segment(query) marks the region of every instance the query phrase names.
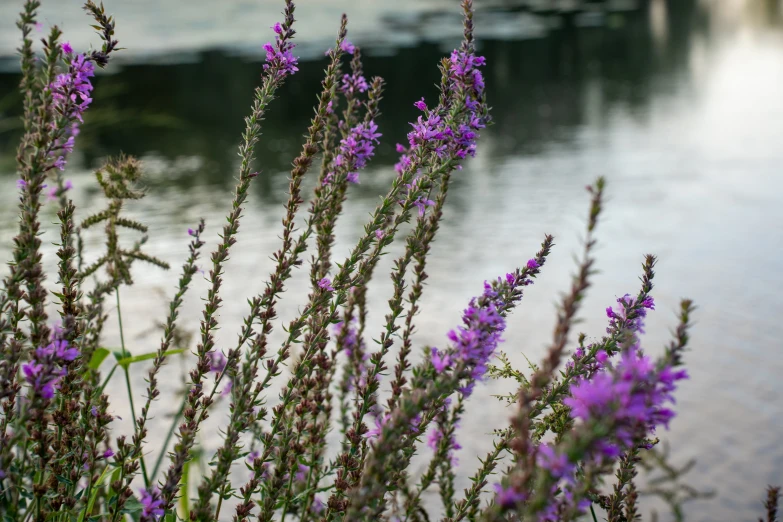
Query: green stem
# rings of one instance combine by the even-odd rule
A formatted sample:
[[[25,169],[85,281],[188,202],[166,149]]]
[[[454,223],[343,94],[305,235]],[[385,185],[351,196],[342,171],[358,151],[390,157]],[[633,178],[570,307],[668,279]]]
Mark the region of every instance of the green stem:
[[[178,422],[183,413],[186,403],[187,395],[185,395],[181,406],[178,412],[175,416],[170,427],[164,442],[161,447],[161,451],[157,459],[151,474],[150,477],[154,478],[157,474],[162,463],[163,457],[167,454],[166,450],[175,431],[178,425]]]
[[[590,509],[591,514],[594,522],[598,522],[596,514],[594,510],[593,504],[591,502]]]
[[[116,370],[118,366],[118,365],[115,364],[107,376],[104,380],[99,389],[99,394],[103,394],[103,391],[113,375]]]
[[[129,365],[124,365],[123,367],[128,395],[134,431],[137,429],[137,420],[135,414],[135,409],[129,371]],[[128,357],[131,355],[127,350],[125,344],[120,301],[119,286],[115,291],[116,297],[118,318],[121,344],[121,348],[123,353],[123,357]],[[149,477],[146,468],[144,457],[141,454],[140,461],[145,487],[149,488]]]

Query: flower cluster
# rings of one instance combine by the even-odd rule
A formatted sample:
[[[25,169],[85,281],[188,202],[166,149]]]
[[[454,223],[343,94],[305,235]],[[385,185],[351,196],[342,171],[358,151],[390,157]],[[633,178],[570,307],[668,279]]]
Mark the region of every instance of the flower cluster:
[[[78,349],[70,346],[67,340],[61,339],[55,339],[46,346],[37,348],[33,352],[31,361],[24,364],[22,368],[26,380],[35,394],[45,399],[50,399],[54,397],[55,391],[58,387],[61,379],[67,374],[67,364],[77,358],[80,353]]]
[[[628,294],[617,299],[618,306],[616,310],[611,307],[606,307],[606,315],[610,320],[610,324],[607,328],[607,333],[621,329],[630,331],[634,333],[644,334],[644,319],[647,314],[647,310],[655,310],[655,304],[652,296],[646,296],[641,302],[637,302],[637,298],[632,297]]]
[[[272,28],[276,34],[275,43],[267,42],[263,47],[266,52],[266,62],[263,67],[264,71],[273,70],[278,80],[282,80],[286,76],[294,73],[298,71],[298,58],[293,55],[292,51],[295,46],[291,41],[286,29],[282,24],[278,22]]]
[[[339,89],[343,93],[349,95],[354,95],[357,93],[365,93],[369,88],[369,84],[364,76],[358,72],[355,72],[351,74],[344,74]]]
[[[63,194],[74,187],[70,180],[65,180],[65,181],[61,190],[59,186],[54,186],[49,190],[48,197],[49,201],[55,201]],[[66,151],[72,152],[73,140],[73,135],[67,139],[71,142],[71,148]]]
[[[444,437],[444,434],[440,428],[436,426],[431,429],[427,437],[427,444],[433,451],[437,451],[440,444]],[[448,446],[447,457],[452,466],[458,466],[458,461],[455,452],[462,448],[453,433],[448,440]],[[456,424],[454,429],[458,428],[458,424]]]
[[[423,98],[414,103],[415,107],[424,113],[417,118],[416,122],[411,123],[412,129],[407,135],[409,148],[397,144],[397,152],[401,154],[399,162],[394,166],[399,174],[411,166],[413,153],[435,152],[440,158],[448,157],[462,159],[468,156],[475,156],[478,131],[486,126],[488,117],[481,101],[484,89],[484,82],[482,74],[478,67],[485,65],[484,57],[477,57],[470,52],[455,50],[451,54],[449,70],[449,90],[453,93],[461,93],[465,99],[464,105],[467,112],[458,124],[450,125],[442,114],[428,108]]]
[[[147,489],[140,489],[140,502],[142,506],[141,519],[142,522],[157,521],[164,515],[164,502],[161,496],[160,490],[154,486]]]
[[[67,119],[66,134],[56,140],[50,154],[55,158],[53,166],[62,171],[65,167],[67,154],[73,151],[75,138],[79,133],[79,123],[83,123],[83,114],[92,102],[91,94],[93,89],[90,78],[94,76],[94,64],[83,54],[72,55],[72,48],[67,42],[61,45],[69,67],[68,72],[59,74],[49,86],[52,96],[54,110],[59,114]]]
[[[94,65],[84,54],[77,54],[70,60],[68,73],[59,74],[49,87],[51,91],[55,110],[66,117],[83,122],[82,114],[92,102],[91,94],[93,87],[89,78],[94,76]]]
[[[571,387],[571,396],[563,400],[563,404],[571,408],[571,417],[588,422],[592,420],[611,423],[616,441],[602,441],[599,447],[606,456],[617,456],[623,448],[631,446],[633,442],[653,432],[657,426],[663,425],[667,427],[675,413],[664,405],[674,400],[672,395],[677,381],[687,378],[687,372],[683,370],[674,371],[668,364],[657,369],[649,357],[632,347],[622,353],[619,361],[614,365],[607,361],[607,371],[597,373],[590,379],[579,378]]]
[[[374,154],[375,147],[381,134],[377,132],[378,126],[371,120],[359,124],[352,128],[347,136],[340,141],[339,151],[334,160],[334,166],[347,171],[346,178],[350,183],[359,183],[359,175],[358,170],[363,169]],[[335,177],[335,171],[328,173],[323,182],[324,185],[331,183]]]

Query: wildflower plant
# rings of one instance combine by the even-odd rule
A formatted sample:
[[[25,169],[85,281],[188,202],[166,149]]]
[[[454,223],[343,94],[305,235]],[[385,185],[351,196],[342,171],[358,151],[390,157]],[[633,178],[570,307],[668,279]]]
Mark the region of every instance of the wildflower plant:
[[[656,306],[652,291],[656,257],[644,256],[640,288],[607,308],[606,334],[587,345],[585,333],[572,338],[574,324],[595,271],[594,246],[606,185],[602,178],[589,187],[590,201],[584,250],[569,290],[560,299],[552,341],[544,360],[526,370],[516,369],[502,346],[509,316],[544,270],[555,243],[549,234],[528,260],[491,280],[466,304],[460,323],[435,346],[414,346],[428,264],[452,180],[476,152],[481,132],[491,121],[482,68],[486,64],[473,45],[473,0],[462,0],[464,37],[460,46],[438,64],[442,76],[435,98],[410,97],[420,113],[397,149],[396,175],[345,259],[336,258],[334,232],[344,204],[383,137],[378,131],[384,80],[365,77],[360,49],[347,39],[347,16],[340,20],[312,117],[299,153],[292,162],[279,246],[263,292],[248,298],[248,308],[235,344],[218,344],[219,313],[226,296],[222,292],[225,264],[234,250],[250,187],[258,174],[252,167],[264,117],[279,88],[296,74],[294,2],[285,0],[282,21],[274,23],[242,138],[236,189],[205,276],[208,282],[187,388],[168,435],[161,446],[148,432],[167,358],[180,351],[179,313],[201,259],[206,223],[188,229],[189,249],[164,321],[158,351],[131,355],[122,336],[121,288],[133,285],[132,268],[140,261],[166,270],[169,265],[145,252],[147,226],[124,213],[141,196],[142,163],[128,156],[109,160],[95,173],[108,207],[80,220],[62,173],[92,102],[92,76],[119,50],[114,19],[90,0],[84,6],[102,40],[101,49],[78,53],[52,26],[38,56],[30,32],[38,23],[39,0],[26,0],[19,18],[24,132],[18,151],[19,228],[0,301],[0,515],[8,521],[233,520],[431,520],[572,520],[597,510],[612,522],[639,519],[637,465],[659,443],[655,431],[671,422],[676,385],[688,375],[683,368],[694,306],[683,299],[673,340],[657,360],[643,349],[644,319]],[[493,450],[475,466],[456,459],[466,407],[475,389],[491,378],[513,380],[513,392],[501,397],[512,409],[506,428],[496,431]],[[45,274],[40,248],[42,194],[46,186],[60,211],[57,273]],[[368,309],[368,284],[395,239],[405,243],[391,270],[392,295],[384,312]],[[309,287],[298,314],[284,326],[277,319],[278,304],[292,274],[304,265],[309,251]],[[106,386],[118,367],[124,371],[133,431],[117,434]],[[211,415],[224,415],[221,442],[197,477],[189,464],[206,453],[197,436]],[[117,317],[123,348],[113,353],[102,346],[104,325]],[[83,236],[94,232],[102,224],[106,250],[96,255],[85,252]],[[128,368],[149,364],[145,391],[135,396]],[[779,488],[769,488],[765,504],[767,521],[776,520]],[[368,315],[385,313],[381,332],[369,332]],[[471,486],[460,494],[454,487],[467,468]],[[316,177],[312,197],[302,193],[306,176]],[[436,488],[441,505],[424,502],[429,490]],[[114,358],[112,370],[102,376],[101,362]],[[226,414],[214,406],[224,396],[230,404]],[[411,464],[420,457],[429,459],[420,473]],[[271,344],[274,329],[282,329],[282,343]],[[108,298],[116,298],[116,312],[108,312]],[[282,383],[273,407],[268,396]]]

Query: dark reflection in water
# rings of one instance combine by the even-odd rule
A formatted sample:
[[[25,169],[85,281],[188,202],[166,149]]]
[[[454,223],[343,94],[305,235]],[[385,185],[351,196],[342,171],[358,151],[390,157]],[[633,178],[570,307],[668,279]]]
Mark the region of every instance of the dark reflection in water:
[[[618,105],[635,112],[646,107],[654,91],[664,91],[680,77],[689,44],[703,16],[693,0],[672,1],[667,17],[671,37],[662,48],[655,47],[647,11],[625,14],[622,28],[576,29],[567,25],[551,32],[548,37],[521,41],[481,40],[480,52],[487,57],[487,95],[493,108],[495,139],[485,152],[495,158],[522,153],[534,153],[550,142],[568,140],[574,129],[584,124],[587,112],[597,110],[605,114]],[[188,177],[175,179],[179,188],[207,183],[230,184],[235,170],[236,147],[262,64],[218,51],[201,53],[194,63],[159,65],[129,64],[112,74],[99,76],[95,82],[95,98],[79,141],[85,168],[94,167],[104,157],[122,152],[140,156],[153,152],[167,159],[198,156],[204,163]],[[382,77],[387,80],[379,126],[386,139],[377,152],[375,165],[390,165],[395,162],[394,141],[404,141],[409,122],[418,115],[411,103],[423,95],[434,100],[439,77],[435,65],[444,54],[443,45],[429,44],[397,50],[392,56],[365,56],[365,75]],[[264,122],[264,137],[257,146],[258,166],[270,174],[284,171],[299,149],[321,81],[325,60],[305,63],[298,74],[281,89]],[[13,91],[18,81],[17,75],[0,75],[0,97],[18,98]],[[0,133],[0,156],[8,157],[15,142],[16,132]],[[261,183],[257,186],[268,197],[277,200],[284,196]],[[600,91],[586,97],[586,83],[598,81]]]

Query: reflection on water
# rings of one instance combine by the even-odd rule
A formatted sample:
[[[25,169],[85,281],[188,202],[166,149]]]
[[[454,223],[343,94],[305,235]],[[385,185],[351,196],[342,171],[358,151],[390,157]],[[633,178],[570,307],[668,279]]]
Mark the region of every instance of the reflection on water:
[[[529,258],[545,232],[556,234],[557,245],[549,265],[511,320],[505,350],[519,363],[540,357],[554,321],[552,298],[565,287],[586,211],[585,185],[601,174],[608,178],[610,199],[600,232],[599,273],[585,308],[582,330],[597,337],[604,329],[603,309],[617,296],[636,290],[642,254],[650,251],[660,256],[654,293],[659,309],[649,320],[648,351],[660,353],[680,297],[692,297],[700,305],[688,360],[692,377],[679,394],[680,415],[662,437],[672,442],[675,458],[699,458],[691,479],[697,487],[718,489],[719,498],[689,505],[690,520],[751,520],[759,510],[764,484],[783,482],[783,452],[778,441],[783,425],[780,337],[783,237],[777,225],[783,218],[780,137],[783,133],[783,60],[779,2],[745,2],[734,11],[728,2],[650,0],[650,9],[608,21],[603,28],[563,28],[532,40],[483,39],[480,50],[488,58],[487,81],[495,124],[482,135],[481,152],[455,180],[441,232],[433,252],[417,341],[438,346],[482,281],[503,273]],[[67,174],[77,186],[74,196],[84,215],[102,205],[91,188],[90,172],[104,156],[122,151],[143,157],[149,172],[149,196],[131,212],[151,226],[151,253],[179,265],[187,252],[185,230],[203,215],[215,236],[227,209],[236,169],[236,147],[260,64],[216,52],[205,52],[193,63],[163,65],[127,64],[112,75],[99,77],[79,153]],[[243,298],[261,290],[272,263],[266,255],[278,247],[277,235],[286,185],[285,169],[299,148],[324,63],[308,62],[282,92],[267,118],[258,151],[260,175],[241,227],[240,240],[226,271],[225,297],[222,317],[221,343],[228,348],[247,308]],[[386,144],[351,195],[338,231],[338,252],[346,252],[392,176],[393,144],[404,139],[407,123],[416,115],[412,103],[422,95],[435,99],[436,64],[445,49],[435,42],[366,59],[365,71],[388,80],[380,123]],[[154,350],[157,336],[147,330],[166,305],[155,289],[171,292],[169,279],[158,270],[138,268],[136,287],[123,291],[123,310],[135,353]],[[489,396],[506,391],[502,383],[490,383],[477,390],[463,426],[461,465],[469,470],[492,443],[486,433],[505,424],[509,412]],[[14,192],[0,192],[0,240],[6,253],[13,233]],[[12,188],[13,131],[0,133],[1,183]],[[307,290],[303,272],[293,280],[280,314],[284,321],[292,317]],[[205,283],[201,281],[185,305],[185,326],[195,331]],[[388,281],[381,276],[370,286],[374,304],[382,308],[389,295]],[[16,76],[0,74],[0,99],[15,88]],[[221,416],[216,414],[202,436],[210,447]],[[54,266],[53,228],[44,237],[48,262]],[[165,382],[171,395],[181,389],[177,376]],[[110,323],[106,343],[117,343],[117,328]],[[97,256],[101,238],[89,236],[89,245]],[[373,331],[380,331],[381,315],[371,317]],[[173,401],[163,401],[161,410],[173,409]],[[133,385],[144,386],[141,371]]]

